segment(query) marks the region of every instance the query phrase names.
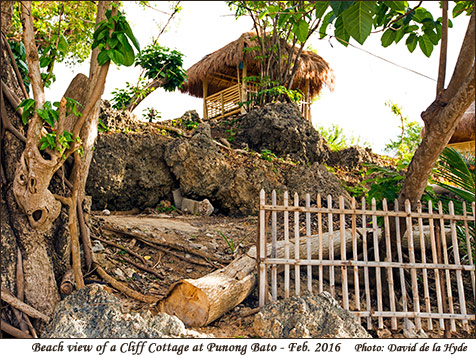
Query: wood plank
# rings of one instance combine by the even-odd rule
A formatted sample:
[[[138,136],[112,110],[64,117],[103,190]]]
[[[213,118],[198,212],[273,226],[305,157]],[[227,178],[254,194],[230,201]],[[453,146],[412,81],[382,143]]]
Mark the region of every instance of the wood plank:
[[[348,293],[347,270],[347,266],[341,266],[342,288],[343,305],[344,309],[349,309]],[[346,260],[346,250],[345,227],[346,227],[345,220],[345,214],[340,214],[340,240],[341,246],[340,244],[341,251],[340,249],[341,260]],[[345,206],[344,201],[344,197],[340,195],[339,200],[339,206],[342,210]]]
[[[319,237],[318,246],[318,256],[319,260],[323,260],[323,242],[322,221],[322,214],[318,212],[318,239]],[[323,272],[323,265],[319,265],[318,268],[319,291],[319,293],[323,292],[323,279],[324,281]],[[320,208],[321,206],[321,197],[320,193],[318,193],[316,203],[317,201],[317,207]]]
[[[307,235],[306,241],[307,255],[307,259],[310,260],[312,259],[311,254],[311,215],[308,211],[306,214],[306,237]],[[309,293],[312,293],[312,267],[311,265],[307,265],[307,288]],[[305,197],[305,204],[308,209],[310,206],[310,194],[308,193]]]
[[[359,277],[358,266],[354,265],[353,267],[354,279],[354,303],[357,310],[360,310],[360,296]],[[357,261],[358,257],[357,237],[356,226],[356,215],[352,215],[351,219],[352,241],[352,256],[354,261]],[[354,210],[356,207],[356,200],[353,196],[351,203],[351,206]],[[358,316],[358,323],[361,324],[361,320]]]
[[[267,283],[266,276],[266,266],[263,260],[266,258],[266,237],[265,210],[260,208],[259,215],[259,233],[258,258],[258,262],[259,270],[258,268],[259,291],[259,307],[265,306],[266,301],[266,287]],[[260,192],[260,206],[263,207],[266,202],[266,195],[263,189]]]
[[[422,272],[423,276],[424,294],[425,307],[427,312],[431,313],[431,305],[429,293],[428,278],[427,269],[423,269]],[[425,238],[423,234],[423,220],[420,218],[418,218],[418,227],[420,234],[420,243],[421,257],[422,263],[426,263],[426,252],[425,248],[426,246],[425,241],[424,243]],[[428,329],[431,330],[433,329],[432,319],[430,317],[428,320]],[[417,206],[417,210],[420,214],[422,211],[422,206],[420,201]]]
[[[277,212],[273,211],[271,214],[271,222],[272,220],[271,227],[272,243],[271,258],[277,258]],[[273,264],[271,267],[272,300],[275,301],[277,300],[277,265]],[[275,189],[272,192],[272,205],[276,205],[277,198]]]
[[[329,243],[329,260],[332,261],[334,260],[334,248],[333,225],[333,216],[331,212],[329,210],[328,217],[328,221]],[[334,266],[330,266],[329,270],[330,292],[332,297],[335,298],[335,277]],[[332,208],[332,198],[329,194],[327,197],[327,204],[328,208]]]

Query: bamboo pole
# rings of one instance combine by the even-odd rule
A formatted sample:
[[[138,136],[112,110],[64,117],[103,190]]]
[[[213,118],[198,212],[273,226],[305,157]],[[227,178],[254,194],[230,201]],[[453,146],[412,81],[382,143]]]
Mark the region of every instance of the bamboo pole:
[[[318,254],[319,260],[323,260],[323,247],[322,218],[322,214],[318,212],[318,227],[319,245]],[[323,292],[323,266],[319,264],[318,269],[319,289],[319,293]],[[317,207],[320,208],[321,206],[321,196],[318,192],[317,199]]]
[[[464,315],[466,314],[466,306],[462,273],[459,269],[456,272],[457,287],[458,289],[458,295],[461,313]],[[450,223],[452,241],[454,260],[456,265],[460,265],[461,263],[459,251],[459,242],[457,237],[456,226],[456,222],[453,220],[451,220]],[[449,211],[450,215],[454,215],[454,205],[453,201],[449,201]],[[468,321],[463,319],[463,326],[466,331],[469,331]]]
[[[276,259],[277,255],[277,212],[273,211],[271,214],[271,218],[272,222],[271,227],[272,244],[271,257]],[[272,300],[275,301],[277,300],[277,265],[273,264],[271,268],[271,281],[272,289],[271,287],[272,295]],[[275,189],[272,192],[272,205],[276,205],[277,198]]]
[[[294,267],[295,271],[295,292],[298,297],[300,294],[300,268],[298,260],[299,260],[300,256],[299,243],[300,239],[299,226],[299,212],[295,212],[294,215],[294,224],[295,224],[294,228],[295,250],[295,256],[294,256],[296,260]],[[299,197],[297,193],[295,193],[294,196],[294,205],[297,206],[299,205]]]
[[[289,212],[284,210],[284,229],[285,251],[285,259],[288,260],[290,256],[289,240]],[[290,267],[287,263],[284,267],[284,297],[289,299],[290,283]],[[284,194],[284,199],[283,201],[285,206],[287,206],[289,202],[289,195],[287,191]]]
[[[372,230],[373,242],[375,259],[376,263],[380,261],[379,255],[378,238],[377,218],[375,214],[372,217]],[[376,275],[377,303],[377,307],[378,311],[383,311],[382,292],[381,274],[380,267],[375,267]],[[378,325],[379,329],[383,329],[383,318],[379,316],[378,321]],[[371,203],[372,207],[372,211],[376,211],[376,201],[373,197]]]
[[[266,277],[266,266],[263,260],[266,258],[265,250],[266,249],[265,211],[262,207],[266,202],[265,195],[265,191],[262,189],[260,192],[260,200],[259,223],[259,237],[258,256],[257,254],[259,270],[258,272],[259,288],[259,307],[265,306],[266,300],[266,290],[265,290],[267,282]]]
[[[387,278],[389,291],[390,311],[396,311],[394,284],[393,273],[392,268],[388,268],[387,273]],[[386,248],[386,261],[392,262],[391,242],[390,233],[390,228],[389,217],[384,217],[384,225]],[[397,330],[397,322],[396,318],[392,318],[391,323],[392,330]],[[384,198],[382,202],[383,208],[384,211],[388,211],[387,200]]]
[[[403,264],[403,257],[401,237],[400,228],[400,218],[396,215],[395,221],[397,248],[397,253],[399,264]],[[399,272],[400,280],[400,284],[402,295],[402,304],[404,312],[408,312],[408,306],[406,290],[405,276],[405,272],[403,268],[404,267],[400,267]],[[395,212],[398,212],[399,204],[397,198],[394,205]]]
[[[354,303],[357,310],[360,310],[360,296],[359,277],[358,266],[354,264],[353,268],[354,276]],[[357,245],[356,220],[356,215],[352,215],[351,219],[352,241],[352,256],[354,261],[358,260]],[[353,196],[351,203],[352,210],[356,208],[356,200]],[[361,322],[360,316],[358,317],[359,325]]]
[[[366,215],[362,213],[362,229],[363,251],[363,256],[364,262],[368,263],[368,251],[367,236],[366,219]],[[370,292],[369,277],[369,271],[366,265],[364,268],[364,281],[366,301],[366,307],[368,311],[372,311],[371,302]],[[372,330],[372,321],[370,316],[367,316],[367,328]],[[365,214],[366,203],[365,198],[362,198],[362,209]]]
[[[308,211],[306,214],[306,255],[308,260],[312,260],[311,253],[311,215]],[[309,293],[312,293],[312,267],[311,265],[307,265],[307,288]],[[310,206],[310,194],[306,194],[305,199],[305,204],[308,209]]]
[[[329,260],[332,261],[334,260],[334,250],[333,227],[333,216],[331,212],[329,212],[328,215],[328,221],[329,243]],[[334,266],[330,266],[329,271],[330,289],[331,293],[330,291],[332,297],[335,298],[335,285]],[[332,209],[332,198],[329,194],[327,197],[327,203],[328,209]]]
[[[435,230],[433,218],[429,220],[430,232],[430,236],[432,255],[433,263],[438,265],[438,257],[437,248],[435,240]],[[443,313],[443,309],[442,296],[440,282],[440,274],[438,269],[434,269],[435,283],[437,297],[437,301],[438,313]],[[433,214],[433,204],[431,200],[428,203],[428,210],[429,214]],[[444,330],[445,327],[443,318],[439,318],[439,323],[440,329]]]
[[[208,91],[208,82],[207,78],[205,78],[202,83],[203,89],[203,119],[207,119],[209,118],[208,113],[207,99]]]
[[[417,273],[415,268],[410,269],[411,277],[412,288],[413,302],[413,311],[420,313],[419,295],[418,288]],[[410,263],[415,264],[415,253],[413,243],[413,235],[412,220],[410,216],[407,216],[406,223],[408,235],[408,250]],[[405,211],[410,214],[411,211],[411,205],[408,199],[405,202]],[[417,317],[415,320],[415,325],[417,330],[421,330],[421,319]]]
[[[429,294],[428,278],[427,269],[422,269],[423,277],[424,293],[425,307],[427,312],[431,313],[431,304]],[[424,241],[425,239],[423,233],[423,222],[422,218],[418,218],[418,226],[420,234],[420,241],[421,257],[422,263],[426,263],[426,248],[425,250],[426,245]],[[428,329],[431,330],[433,329],[432,319],[430,317],[428,320]],[[418,213],[422,213],[422,207],[421,202],[418,202],[417,209]]]
[[[467,254],[470,265],[474,265],[473,257],[472,252],[470,236],[468,224],[468,220],[464,220],[464,224],[466,243]],[[475,273],[471,271],[471,279],[473,294],[473,300],[476,301],[475,279]],[[463,214],[466,218],[467,214],[467,211],[466,202],[463,201]],[[475,203],[473,201],[472,205],[473,211],[473,217],[474,215],[474,207]]]
[[[347,266],[341,266],[342,286],[343,305],[344,309],[349,309],[348,295]],[[341,214],[340,217],[340,250],[341,260],[346,260],[346,251],[345,228],[345,214]],[[339,200],[339,206],[342,210],[345,206],[344,201],[344,197],[340,195]]]
[[[441,230],[440,239],[442,247],[443,257],[443,262],[447,265],[449,262],[447,244],[446,234],[444,228],[444,219],[440,217],[440,232]],[[454,313],[453,294],[452,296],[451,280],[450,271],[445,269],[445,274],[447,290],[447,298],[449,310],[452,315]],[[454,319],[450,320],[451,331],[456,331],[456,327]],[[441,201],[439,201],[438,205],[440,216],[443,212],[443,207]]]

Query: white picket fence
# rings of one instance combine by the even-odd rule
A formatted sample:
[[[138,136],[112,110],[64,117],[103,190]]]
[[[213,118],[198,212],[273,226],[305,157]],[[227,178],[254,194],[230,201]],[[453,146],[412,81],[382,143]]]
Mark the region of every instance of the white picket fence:
[[[359,208],[354,198],[347,208],[343,197],[339,198],[337,208],[332,205],[332,196],[326,196],[327,207],[321,207],[321,195],[317,195],[312,206],[310,194],[305,195],[305,205],[301,207],[299,197],[295,193],[292,204],[286,191],[278,204],[276,190],[271,193],[271,203],[267,205],[265,190],[260,192],[258,250],[257,260],[259,276],[259,305],[263,306],[269,297],[273,300],[290,297],[292,284],[296,296],[304,292],[319,293],[326,288],[334,298],[340,297],[344,308],[349,309],[360,318],[366,318],[367,328],[372,330],[373,322],[378,321],[378,328],[384,328],[384,318],[390,319],[391,329],[397,329],[397,320],[405,318],[414,319],[416,328],[422,328],[422,320],[426,321],[426,329],[433,329],[433,319],[438,320],[440,328],[444,329],[444,321],[449,319],[451,331],[456,331],[456,321],[460,320],[465,330],[469,330],[468,321],[475,320],[475,294],[474,238],[471,234],[470,223],[475,221],[475,204],[472,202],[472,213],[467,213],[466,203],[462,203],[463,215],[455,215],[453,202],[449,202],[449,213],[444,213],[442,203],[438,202],[438,209],[433,212],[433,205],[429,204],[425,213],[420,206],[412,212],[409,201],[405,202],[405,211],[389,210],[386,200],[382,201],[382,210],[377,210],[377,202],[372,199],[371,208],[367,208],[364,199]],[[391,236],[391,221],[394,222],[395,233],[393,246]],[[396,248],[398,260],[392,261],[392,252]],[[323,220],[327,218],[327,232],[323,232]],[[465,237],[462,241],[458,236],[458,231]],[[401,223],[406,233],[401,235]],[[295,268],[292,282],[291,267]],[[385,251],[378,250],[383,243]],[[378,256],[384,252],[387,259]],[[384,298],[388,308],[384,310]],[[456,286],[457,298],[453,295]],[[368,255],[373,251],[372,260]],[[394,207],[398,208],[397,200]]]

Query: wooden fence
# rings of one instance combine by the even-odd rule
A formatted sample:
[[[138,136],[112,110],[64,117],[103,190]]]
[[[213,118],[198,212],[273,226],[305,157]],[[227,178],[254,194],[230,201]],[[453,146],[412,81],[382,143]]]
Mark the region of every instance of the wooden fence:
[[[368,330],[377,322],[379,329],[384,327],[384,318],[389,320],[392,330],[397,329],[397,319],[414,319],[416,328],[422,328],[422,322],[426,323],[426,329],[432,330],[436,319],[442,330],[447,319],[452,331],[456,331],[456,321],[461,321],[465,331],[469,329],[468,320],[475,320],[475,295],[474,236],[475,204],[472,202],[472,213],[468,212],[465,203],[457,203],[463,212],[459,215],[455,214],[454,202],[450,202],[446,214],[440,201],[434,210],[432,202],[424,212],[421,206],[412,212],[409,201],[405,202],[405,211],[389,210],[387,202],[383,200],[381,209],[377,209],[376,200],[372,200],[371,207],[367,209],[365,200],[358,206],[355,200],[346,204],[342,196],[334,206],[330,195],[323,199],[318,194],[311,206],[311,197],[307,193],[301,206],[299,197],[296,193],[291,204],[287,192],[278,200],[275,190],[271,195],[271,204],[266,204],[266,195],[263,189],[260,194],[258,251],[257,258],[259,277],[259,306],[264,305],[268,299],[275,300],[306,292],[317,293],[327,290],[337,299],[341,299],[343,307],[357,315],[360,321],[365,318]],[[396,200],[393,207],[399,208]]]
[[[236,84],[224,90],[218,92],[212,95],[208,96],[204,99],[205,103],[206,113],[207,118],[218,118],[233,114],[240,112],[240,108],[239,103],[241,99],[241,84]]]

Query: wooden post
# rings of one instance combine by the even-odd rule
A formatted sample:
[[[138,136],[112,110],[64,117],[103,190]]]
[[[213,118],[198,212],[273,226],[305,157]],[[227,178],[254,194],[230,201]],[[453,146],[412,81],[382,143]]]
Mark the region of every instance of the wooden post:
[[[333,261],[334,259],[334,251],[333,228],[333,218],[332,213],[328,213],[328,221],[329,243],[329,260]],[[333,265],[332,264],[329,268],[330,291],[332,297],[335,298],[335,278],[334,274],[335,274]],[[332,198],[329,194],[327,197],[327,205],[329,209],[332,209]]]
[[[354,212],[351,217],[352,242],[352,257],[354,261],[358,261],[357,234],[356,219],[356,215]],[[360,294],[359,279],[358,266],[354,265],[353,269],[354,275],[354,302],[356,310],[360,311]],[[354,196],[352,199],[351,206],[352,210],[356,210],[356,200]],[[361,323],[361,319],[362,318],[358,317],[359,324]]]
[[[300,256],[299,244],[300,246],[299,217],[299,211],[295,211],[294,216],[294,224],[295,252],[295,256],[296,261],[295,268],[295,292],[298,297],[300,294],[300,266],[299,262]],[[299,206],[299,197],[296,192],[294,195],[294,206],[297,207]]]
[[[305,84],[305,99],[303,111],[304,113],[304,117],[307,121],[312,122],[312,120],[310,114],[310,81],[307,77]]]
[[[306,212],[306,249],[307,259],[310,260],[312,259],[311,254],[311,214],[310,212]],[[307,286],[309,293],[312,293],[312,265],[307,265]],[[305,202],[306,208],[310,208],[310,194],[308,193],[305,197]]]
[[[245,78],[247,75],[247,68],[246,63],[244,60],[243,63],[242,75],[241,88],[241,100],[242,102],[246,102],[248,100],[247,95],[247,81],[246,83]],[[246,112],[246,110],[245,106],[242,106],[241,109],[241,114],[245,114]]]
[[[377,304],[377,310],[382,313],[383,310],[382,293],[381,274],[380,267],[375,267],[376,272]],[[375,259],[376,263],[380,261],[379,255],[378,238],[377,216],[373,214],[372,219],[372,230],[374,250]],[[383,329],[383,317],[379,316],[378,319],[378,325],[379,329]],[[376,202],[375,198],[372,198],[371,203],[372,207],[372,211],[376,212]]]
[[[427,269],[422,270],[423,275],[424,295],[425,305],[427,313],[431,313],[431,305],[429,293],[428,278]],[[418,224],[420,236],[420,240],[421,256],[422,263],[426,263],[426,259],[425,238],[423,232],[423,220],[420,216],[418,219]],[[433,329],[432,319],[430,317],[428,320],[428,329],[431,330]],[[422,212],[422,206],[419,201],[417,208],[418,213],[421,214]]]
[[[207,99],[206,99],[208,95],[208,80],[209,79],[205,78],[202,83],[203,87],[203,119],[208,119],[208,114]]]
[[[271,214],[271,218],[272,222],[271,226],[272,246],[271,255],[272,259],[277,258],[277,212],[273,210]],[[273,263],[271,270],[272,300],[275,301],[277,300],[277,265]],[[276,192],[274,189],[272,192],[272,205],[276,207],[277,201]]]
[[[258,273],[259,289],[259,307],[265,306],[266,301],[266,287],[267,283],[266,276],[266,266],[264,262],[263,262],[266,257],[266,237],[265,210],[260,207],[259,214],[259,234],[258,261],[259,269]],[[260,192],[260,206],[261,206],[266,204],[265,196],[265,192],[263,188]]]
[[[366,306],[367,311],[372,312],[371,303],[370,291],[369,276],[369,271],[367,265],[364,268],[364,284],[365,288]],[[362,213],[362,229],[363,251],[363,256],[364,262],[368,263],[368,253],[367,236],[366,219],[366,215]],[[370,315],[367,319],[367,329],[372,329],[372,321]],[[365,198],[362,198],[362,210],[365,211],[366,209],[366,202]]]
[[[400,218],[397,216],[395,216],[396,242],[397,240],[397,254],[399,263],[403,263],[402,241],[400,231]],[[403,311],[406,312],[408,311],[408,307],[406,290],[405,273],[404,269],[400,267],[399,271],[402,300]],[[399,205],[397,198],[394,205],[394,209],[397,214]]]
[[[345,221],[345,214],[341,213],[340,216],[340,252],[341,260],[345,261],[346,259]],[[348,294],[347,270],[347,266],[342,266],[341,269],[342,288],[343,304],[344,309],[349,309]],[[340,195],[339,200],[339,208],[344,211],[345,208],[344,201],[344,197]]]
[[[451,219],[450,222],[451,233],[453,250],[454,260],[456,265],[461,265],[459,250],[459,244],[457,236],[456,227],[456,223],[454,219]],[[461,314],[466,315],[466,306],[462,274],[461,270],[456,270],[456,275],[459,301]],[[454,210],[454,205],[453,201],[449,201],[449,215],[455,215]],[[463,320],[462,322],[465,330],[469,331],[468,320]]]
[[[322,226],[322,215],[319,211],[318,216],[318,224],[319,246],[319,252],[318,254],[319,260],[323,260],[323,247]],[[323,290],[323,265],[321,265],[323,264],[319,265],[319,292],[320,294]],[[321,209],[321,196],[319,193],[317,196],[317,208]]]
[[[474,266],[473,258],[472,253],[471,243],[468,224],[468,220],[464,220],[465,235],[466,239],[466,243],[467,253],[470,265]],[[471,274],[471,279],[473,294],[473,299],[476,300],[475,279],[475,272],[471,270],[470,276]],[[466,218],[467,214],[467,209],[466,204],[463,200],[463,214]],[[475,205],[474,201],[472,204],[473,212],[473,216],[475,216],[474,210],[475,206]]]
[[[290,256],[289,245],[289,212],[284,210],[284,229],[285,251],[285,259],[288,260]],[[289,298],[290,274],[290,267],[287,263],[284,268],[284,298]],[[287,191],[284,194],[284,200],[283,205],[287,207],[289,204],[289,195]]]
[[[395,312],[396,310],[394,284],[393,273],[392,268],[388,268],[387,273],[387,278],[389,289],[390,311]],[[389,217],[385,215],[384,220],[384,226],[386,246],[386,261],[391,262],[392,260],[391,244],[390,231],[390,226]],[[392,318],[391,321],[392,330],[397,330],[397,320],[394,318]],[[382,203],[384,212],[388,212],[387,200],[384,198]],[[419,236],[423,235],[422,231]]]

